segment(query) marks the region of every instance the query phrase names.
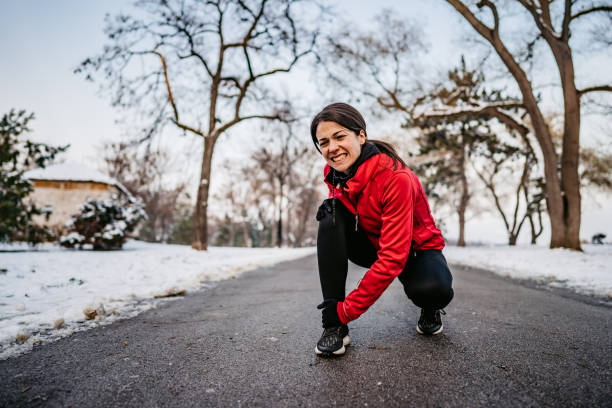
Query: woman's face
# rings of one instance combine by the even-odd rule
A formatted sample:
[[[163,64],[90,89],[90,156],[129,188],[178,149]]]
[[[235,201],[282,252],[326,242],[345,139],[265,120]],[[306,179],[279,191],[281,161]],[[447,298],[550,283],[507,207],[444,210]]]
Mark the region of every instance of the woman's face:
[[[316,131],[316,135],[322,155],[330,166],[336,170],[343,173],[347,173],[350,168],[356,161],[360,155],[362,146],[366,140],[365,134],[362,129],[359,135],[335,122],[327,121],[321,121],[318,125]]]

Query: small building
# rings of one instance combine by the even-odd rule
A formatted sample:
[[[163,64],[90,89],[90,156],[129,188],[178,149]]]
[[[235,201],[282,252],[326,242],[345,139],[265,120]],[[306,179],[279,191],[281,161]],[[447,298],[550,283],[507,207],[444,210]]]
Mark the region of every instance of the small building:
[[[65,224],[71,220],[71,215],[78,213],[78,207],[85,202],[87,198],[100,199],[110,199],[113,195],[132,197],[129,191],[118,181],[104,174],[85,165],[77,163],[63,163],[49,166],[43,169],[37,169],[26,172],[23,176],[33,183],[33,193],[29,196],[39,208],[50,206],[52,211],[48,221],[42,222],[48,227],[57,232],[65,231]]]

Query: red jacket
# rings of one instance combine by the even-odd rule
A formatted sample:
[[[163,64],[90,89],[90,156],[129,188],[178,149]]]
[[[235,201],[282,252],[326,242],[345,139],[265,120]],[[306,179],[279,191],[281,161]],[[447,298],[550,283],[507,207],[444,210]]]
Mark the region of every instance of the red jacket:
[[[354,176],[347,181],[346,189],[341,186],[334,187],[327,181],[330,192],[344,204],[353,214],[358,213],[359,227],[366,232],[370,240],[377,250],[377,259],[361,280],[357,288],[348,294],[344,301],[338,303],[338,314],[343,324],[355,319],[365,312],[403,270],[409,255],[412,241],[415,250],[434,249],[442,250],[444,246],[444,240],[432,217],[425,193],[416,175],[407,168],[401,168],[401,162],[394,171],[393,159],[384,153],[379,153],[369,158],[359,166]],[[327,164],[324,171],[325,177],[331,170]]]

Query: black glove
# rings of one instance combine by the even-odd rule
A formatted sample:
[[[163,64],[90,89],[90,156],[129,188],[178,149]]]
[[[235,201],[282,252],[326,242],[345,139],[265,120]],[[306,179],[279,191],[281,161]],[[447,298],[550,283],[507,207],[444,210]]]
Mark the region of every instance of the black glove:
[[[333,198],[331,199],[325,199],[322,203],[318,209],[316,216],[316,220],[319,221],[324,218],[326,214],[330,214],[330,216],[333,212],[333,206],[332,202]]]
[[[325,299],[322,303],[317,306],[317,309],[322,309],[322,324],[323,328],[337,327],[343,324],[341,322],[337,312],[337,303],[340,301],[336,299]]]

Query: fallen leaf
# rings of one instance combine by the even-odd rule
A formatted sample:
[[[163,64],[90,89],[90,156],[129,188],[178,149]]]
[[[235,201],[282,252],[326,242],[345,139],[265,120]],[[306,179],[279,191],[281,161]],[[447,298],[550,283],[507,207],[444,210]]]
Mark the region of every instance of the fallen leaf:
[[[21,332],[16,335],[16,342],[19,344],[21,344],[25,342],[30,336],[30,335],[26,333]]]
[[[172,288],[161,294],[154,296],[154,298],[161,298],[172,297],[183,296],[186,294],[186,290],[179,290]]]
[[[373,345],[375,346],[369,346],[368,348],[372,350],[389,350],[389,347],[385,347],[379,346]]]
[[[92,308],[88,308],[90,307],[83,309],[83,314],[84,314],[87,320],[94,320],[97,314],[97,310]]]

